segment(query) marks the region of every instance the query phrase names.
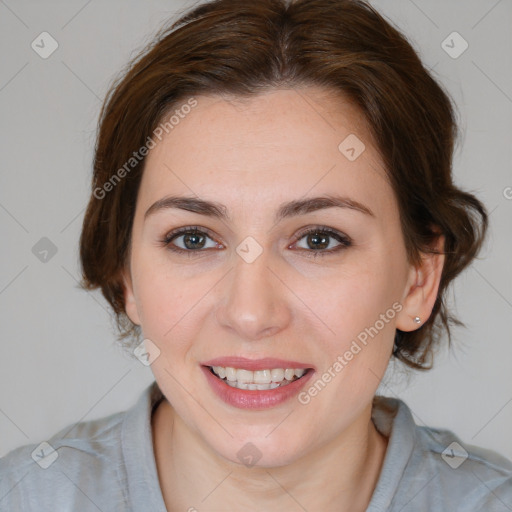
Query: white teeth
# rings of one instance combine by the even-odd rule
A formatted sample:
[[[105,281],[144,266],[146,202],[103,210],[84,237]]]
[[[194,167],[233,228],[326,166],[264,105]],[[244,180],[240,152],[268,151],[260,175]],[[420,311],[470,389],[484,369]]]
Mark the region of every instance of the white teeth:
[[[277,368],[252,371],[230,367],[212,366],[212,370],[219,378],[224,379],[227,384],[240,389],[259,390],[263,390],[274,389],[280,386],[287,385],[298,378],[302,377],[305,373],[307,369]]]
[[[236,375],[236,371],[234,368],[228,367],[224,369],[226,370],[225,371],[227,380],[232,382],[236,382],[237,378]]]
[[[250,371],[242,369],[238,369],[237,371],[236,369],[236,378],[239,383],[241,382],[248,383],[253,382],[253,379],[254,375],[252,371]]]
[[[285,386],[289,384],[289,382],[285,380],[283,384],[276,383],[260,384],[250,383],[236,382],[238,381],[233,382],[228,380],[223,381],[230,386],[234,388],[242,389],[247,390],[263,390],[276,389],[274,388]]]
[[[284,373],[284,375],[285,379],[290,381],[293,380],[294,376],[294,369],[286,369]]]
[[[254,371],[254,382],[258,384],[270,384],[272,381],[271,374],[271,370],[261,370],[257,371]]]
[[[224,379],[226,376],[226,372],[225,368],[218,366],[214,366],[213,369],[218,376],[222,379]]]
[[[277,382],[277,383],[281,382],[284,378],[284,370],[282,369],[272,369],[271,372],[271,376],[272,382]]]

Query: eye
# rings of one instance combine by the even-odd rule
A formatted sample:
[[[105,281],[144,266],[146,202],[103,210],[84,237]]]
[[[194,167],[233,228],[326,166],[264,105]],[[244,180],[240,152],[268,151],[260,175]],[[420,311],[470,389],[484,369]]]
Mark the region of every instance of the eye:
[[[334,253],[344,249],[352,245],[350,238],[338,231],[325,226],[321,226],[319,227],[311,228],[301,232],[297,237],[297,241],[292,245],[297,245],[302,239],[306,245],[299,248],[308,252],[312,253],[313,257],[320,255],[322,256]]]
[[[320,226],[301,231],[297,236],[295,241],[289,248],[298,245],[303,239],[306,246],[298,247],[304,252],[314,257],[321,255],[326,255],[338,252],[352,245],[352,241],[349,237],[338,231],[325,226]],[[213,239],[208,230],[195,226],[187,226],[172,231],[165,236],[161,243],[165,247],[171,251],[189,255],[198,255],[206,249],[221,249],[225,247]]]
[[[208,232],[196,226],[188,226],[173,231],[167,234],[163,240],[161,241],[163,246],[167,247],[171,251],[184,253],[199,252],[205,249],[223,247],[222,245],[214,241]]]

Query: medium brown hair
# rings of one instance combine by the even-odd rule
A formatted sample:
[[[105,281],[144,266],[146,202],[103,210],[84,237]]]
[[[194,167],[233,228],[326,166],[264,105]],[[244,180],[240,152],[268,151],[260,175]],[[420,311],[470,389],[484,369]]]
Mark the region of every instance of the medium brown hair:
[[[164,26],[152,43],[139,54],[110,88],[101,111],[95,151],[92,192],[85,216],[80,241],[80,254],[84,289],[100,288],[116,315],[119,341],[140,336],[140,328],[130,321],[125,312],[122,271],[127,268],[132,227],[138,191],[144,167],[145,158],[131,159],[139,149],[144,147],[160,122],[181,100],[205,93],[247,98],[276,87],[321,86],[341,93],[359,107],[376,142],[399,205],[402,229],[409,262],[419,265],[422,253],[435,252],[436,229],[445,236],[445,260],[437,298],[430,317],[420,328],[411,332],[396,331],[393,355],[411,367],[425,369],[431,366],[432,351],[446,331],[451,342],[450,324],[464,325],[448,311],[445,302],[446,290],[451,281],[468,266],[480,249],[487,231],[488,219],[486,209],[475,196],[456,187],[452,178],[452,155],[457,132],[453,105],[448,95],[425,68],[407,39],[367,3],[359,0],[215,0],[195,7],[170,26]]]

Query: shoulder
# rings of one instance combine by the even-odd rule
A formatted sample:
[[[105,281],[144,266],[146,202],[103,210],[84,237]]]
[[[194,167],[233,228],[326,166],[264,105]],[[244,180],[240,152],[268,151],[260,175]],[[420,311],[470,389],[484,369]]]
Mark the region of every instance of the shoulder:
[[[102,510],[115,510],[119,512],[131,510],[145,510],[166,511],[159,486],[152,444],[151,427],[151,417],[153,409],[164,396],[154,381],[140,396],[136,404],[131,408],[94,421],[80,422],[62,430],[43,443],[26,445],[12,451],[0,460],[0,512],[25,511],[51,512],[65,510],[93,511]]]
[[[416,426],[416,445],[415,456],[423,458],[423,463],[416,468],[431,474],[432,482],[431,488],[441,495],[457,510],[466,511],[486,510],[490,512],[495,511],[506,511],[512,509],[512,462],[494,451],[466,443],[449,430]]]
[[[46,441],[17,448],[0,459],[0,510],[68,510],[71,504],[78,510],[90,510],[93,503],[101,509],[101,505],[95,502],[95,496],[114,495],[122,492],[120,482],[123,478],[121,461],[123,456],[121,429],[126,413],[120,412],[97,420],[83,422],[64,428]],[[123,496],[119,495],[115,498],[122,504]],[[89,491],[94,489],[94,495]]]
[[[416,425],[410,408],[400,400],[379,396],[375,403],[373,417],[376,427],[388,437],[388,447],[375,497],[376,511],[385,502],[387,510],[406,512],[420,510],[456,510],[460,512],[473,512],[485,510],[487,512],[506,512],[512,510],[512,462],[495,452],[465,443],[451,431]]]
[[[36,444],[31,444],[16,448],[0,459],[0,510],[67,510],[71,504],[78,510],[90,510],[93,503],[101,509],[101,505],[94,502],[95,496],[101,496],[104,492],[114,494],[121,492],[122,486],[118,483],[123,479],[121,462],[122,458],[121,429],[126,412],[120,412],[98,420],[79,423],[63,429],[46,441]],[[123,502],[123,496],[119,495],[115,497],[118,503]],[[87,491],[92,488],[96,489],[90,498]]]

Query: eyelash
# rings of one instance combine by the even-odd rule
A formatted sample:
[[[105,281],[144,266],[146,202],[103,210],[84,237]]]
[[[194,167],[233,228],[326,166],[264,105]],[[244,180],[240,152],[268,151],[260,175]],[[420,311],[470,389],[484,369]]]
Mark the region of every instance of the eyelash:
[[[311,249],[299,249],[307,254],[307,257],[315,258],[319,256],[330,256],[352,245],[352,240],[346,235],[326,226],[316,226],[302,231],[295,237],[293,245],[303,238],[311,234],[323,234],[333,238],[340,244],[333,249],[321,249],[317,250]],[[175,239],[186,234],[205,235],[212,240],[214,240],[209,231],[199,226],[186,226],[170,232],[161,241],[161,245],[171,251],[180,254],[186,253],[188,257],[194,257],[205,251],[204,249],[193,250],[189,249],[183,249],[173,246],[171,242]]]
[[[306,229],[297,235],[293,243],[294,244],[306,236],[312,234],[322,234],[330,236],[341,244],[332,249],[315,250],[311,249],[298,249],[307,253],[309,257],[326,256],[331,255],[349,247],[352,245],[351,239],[338,231],[326,226],[314,226],[316,227]],[[204,249],[194,250],[187,250],[176,247],[171,244],[173,240],[185,234],[204,235],[213,240],[213,238],[206,229],[198,226],[187,226],[175,230],[167,234],[161,241],[162,246],[173,252],[181,254],[186,253],[190,257],[196,256],[199,253],[206,251]]]

